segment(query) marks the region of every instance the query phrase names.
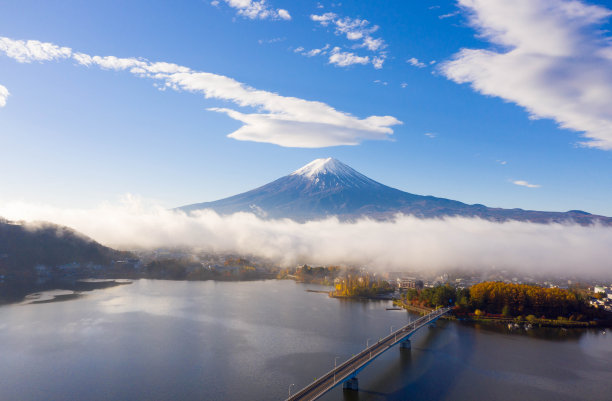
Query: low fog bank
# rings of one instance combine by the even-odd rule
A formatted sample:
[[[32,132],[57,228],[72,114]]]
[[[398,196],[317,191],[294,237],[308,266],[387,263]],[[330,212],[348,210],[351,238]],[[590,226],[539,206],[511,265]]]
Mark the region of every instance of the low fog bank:
[[[535,274],[565,274],[583,276],[612,276],[612,227],[594,226],[587,227],[574,224],[542,224],[519,222],[496,223],[480,219],[457,217],[441,219],[419,219],[411,216],[399,215],[392,221],[383,222],[366,219],[351,223],[341,222],[335,218],[301,223],[290,220],[265,220],[246,212],[223,217],[209,210],[190,215],[177,211],[171,211],[153,204],[146,205],[138,199],[128,197],[118,204],[105,204],[93,209],[61,209],[47,206],[19,203],[0,204],[0,216],[13,220],[47,221],[71,227],[91,237],[104,245],[124,250],[166,247],[186,247],[209,252],[248,254],[272,260],[284,266],[292,266],[301,263],[329,265],[334,264],[363,266],[381,270],[435,270],[460,268],[489,270],[493,267]],[[34,230],[37,224],[30,223]]]

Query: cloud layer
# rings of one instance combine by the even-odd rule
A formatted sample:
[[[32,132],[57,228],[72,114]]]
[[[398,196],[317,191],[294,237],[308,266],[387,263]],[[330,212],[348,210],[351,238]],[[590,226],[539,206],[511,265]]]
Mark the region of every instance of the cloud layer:
[[[441,67],[442,74],[458,83],[469,83],[474,90],[486,95],[496,96],[526,108],[532,118],[547,118],[555,120],[562,128],[583,132],[588,141],[584,145],[612,151],[612,38],[607,31],[603,31],[599,28],[612,15],[612,11],[600,6],[589,5],[577,0],[516,0],[511,2],[503,0],[459,0],[459,5],[467,12],[470,24],[477,30],[479,36],[489,41],[491,49],[463,49]]]
[[[146,205],[132,197],[126,197],[122,204],[115,205],[107,204],[91,210],[69,210],[37,205],[13,203],[0,205],[0,215],[10,219],[45,220],[70,226],[107,245],[124,249],[166,247],[190,247],[213,252],[236,252],[269,258],[283,265],[291,266],[298,263],[359,265],[381,270],[413,270],[463,268],[490,270],[493,266],[537,274],[544,273],[607,276],[612,275],[612,261],[608,255],[612,245],[612,228],[608,227],[516,222],[497,223],[478,219],[460,218],[434,219],[427,220],[398,215],[395,221],[379,222],[365,219],[354,223],[344,223],[332,218],[326,220],[300,223],[289,220],[263,220],[252,214],[240,213],[223,217],[207,210],[192,216],[153,205]]]
[[[89,67],[94,66],[104,69],[128,71],[136,76],[155,80],[159,87],[202,94],[205,98],[225,100],[242,107],[250,108],[254,112],[246,112],[228,108],[210,108],[209,110],[223,113],[243,124],[239,129],[228,135],[232,139],[270,143],[287,147],[297,147],[312,148],[343,145],[356,145],[365,140],[384,140],[394,133],[392,127],[402,122],[391,116],[372,116],[361,119],[347,113],[339,111],[325,103],[284,96],[271,92],[256,89],[225,76],[211,73],[195,71],[187,67],[165,62],[153,62],[140,58],[120,58],[113,56],[94,56],[83,53],[75,52],[69,48],[33,40],[23,41],[0,37],[0,51],[19,62],[47,61],[65,59],[71,59],[80,65]]]

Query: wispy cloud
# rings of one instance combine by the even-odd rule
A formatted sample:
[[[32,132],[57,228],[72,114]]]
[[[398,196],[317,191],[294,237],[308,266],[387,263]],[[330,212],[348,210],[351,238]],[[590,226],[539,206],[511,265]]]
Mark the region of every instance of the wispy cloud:
[[[436,138],[437,136],[437,134],[430,132],[428,132],[424,134],[426,136],[432,139]]]
[[[121,204],[106,204],[97,208],[77,210],[19,203],[0,204],[0,215],[15,220],[45,220],[70,226],[106,245],[124,249],[170,247],[192,248],[213,252],[232,252],[268,258],[281,265],[293,266],[298,263],[321,264],[341,264],[363,266],[381,270],[474,268],[486,271],[492,267],[535,273],[573,273],[578,265],[582,274],[604,275],[610,277],[612,266],[609,252],[612,241],[612,228],[599,226],[584,227],[574,224],[541,224],[511,221],[502,223],[470,218],[420,219],[410,216],[399,215],[392,221],[376,221],[365,219],[352,223],[343,223],[334,218],[303,223],[286,220],[264,220],[254,214],[240,213],[228,216],[220,216],[211,211],[204,211],[191,216],[129,197]]]
[[[0,107],[5,107],[7,102],[7,99],[10,94],[8,90],[5,86],[1,85],[0,86]]]
[[[326,53],[326,51],[325,51],[327,47],[323,47],[325,48],[318,48],[312,49],[304,54],[304,55],[308,57],[312,57]]]
[[[227,5],[237,10],[237,14],[245,18],[252,19],[261,19],[284,20],[291,20],[291,17],[288,11],[284,9],[275,9],[268,4],[266,0],[254,1],[256,0],[223,0]],[[210,3],[214,6],[219,6],[220,2],[215,0]]]
[[[377,54],[371,57],[367,56],[358,56],[353,53],[347,52],[359,58],[360,62],[357,64],[367,64],[371,63],[376,69],[382,68],[387,55],[383,50],[388,46],[382,38],[376,38],[371,35],[380,28],[376,25],[372,25],[368,20],[364,19],[345,17],[339,17],[336,13],[330,12],[318,15],[313,14],[309,17],[316,22],[325,27],[334,26],[334,34],[337,36],[343,36],[350,42],[360,42],[351,46],[353,48],[364,48]],[[332,61],[330,55],[330,63],[341,66],[343,65]],[[367,58],[368,62],[362,62]],[[338,55],[334,58],[338,59]]]
[[[407,63],[415,67],[420,68],[425,68],[426,66],[426,64],[420,61],[416,58],[413,57],[405,61],[407,62]]]
[[[453,17],[458,15],[461,13],[458,11],[454,11],[456,12],[453,12],[441,15],[438,16],[439,19],[445,19]]]
[[[259,39],[258,42],[260,44],[271,44],[281,42],[286,40],[286,38],[284,37],[275,37],[277,38],[267,39],[268,40],[263,39]]]
[[[503,160],[497,160],[495,161],[501,165],[507,165],[507,161]]]
[[[294,52],[299,53],[307,57],[312,57],[324,55],[328,53],[328,49],[330,48],[330,44],[327,44],[321,48],[316,48],[306,51],[304,47],[301,46],[295,49]]]
[[[547,118],[555,120],[561,127],[580,132],[588,139],[583,145],[612,151],[612,51],[612,36],[601,26],[612,16],[612,11],[601,6],[587,4],[578,0],[518,0],[510,2],[503,0],[458,0],[469,17],[470,24],[477,30],[480,37],[488,40],[494,47],[487,49],[463,49],[442,65],[441,70],[446,77],[458,83],[469,83],[474,90],[485,95],[496,96],[524,107],[529,113],[531,118]]]
[[[530,188],[539,188],[542,186],[537,184],[532,184],[526,181],[522,180],[515,180],[511,182],[516,185],[525,187]],[[505,163],[500,163],[503,164]]]
[[[71,58],[80,65],[120,71],[125,70],[139,77],[151,79],[163,87],[176,90],[202,94],[205,98],[229,101],[240,107],[246,107],[256,110],[250,113],[228,108],[208,108],[210,110],[226,114],[231,118],[243,123],[242,127],[227,136],[239,140],[265,142],[287,147],[300,147],[311,148],[344,145],[356,145],[365,140],[387,139],[393,132],[392,126],[402,123],[393,116],[371,116],[361,119],[345,112],[339,111],[324,103],[279,95],[275,93],[253,88],[226,76],[192,70],[187,67],[165,62],[153,62],[140,58],[120,58],[112,56],[92,56],[84,53],[74,52],[69,48],[36,41],[17,41],[7,38],[0,38],[0,50],[19,62],[30,62],[36,60],[50,60],[60,58]],[[340,64],[351,62],[351,57],[347,55],[338,55]]]

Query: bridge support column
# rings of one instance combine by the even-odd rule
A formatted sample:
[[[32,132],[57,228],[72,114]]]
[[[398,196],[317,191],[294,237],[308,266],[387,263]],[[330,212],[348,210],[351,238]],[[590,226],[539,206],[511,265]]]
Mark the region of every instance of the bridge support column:
[[[343,383],[343,390],[349,390],[358,391],[358,381],[357,377],[354,377],[348,380]]]
[[[437,321],[433,321],[433,322],[429,324],[429,328],[432,329],[430,328],[435,328],[436,326]]]
[[[409,339],[406,339],[400,343],[400,349],[405,349],[410,350],[411,348],[411,343]]]

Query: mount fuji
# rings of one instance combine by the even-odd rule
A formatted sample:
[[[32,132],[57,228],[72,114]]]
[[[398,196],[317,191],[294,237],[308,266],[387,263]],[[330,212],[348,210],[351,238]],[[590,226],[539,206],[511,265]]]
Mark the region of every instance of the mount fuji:
[[[412,194],[384,185],[369,178],[334,158],[317,159],[288,175],[253,190],[220,200],[183,206],[177,209],[188,213],[204,209],[211,209],[221,214],[230,214],[238,212],[250,212],[266,218],[289,218],[302,221],[336,216],[342,220],[351,220],[361,217],[368,217],[376,219],[389,219],[399,213],[425,218],[436,218],[450,216],[478,217],[489,220],[497,221],[516,220],[542,223],[572,221],[585,225],[597,222],[612,226],[612,218],[594,215],[582,211],[574,210],[567,212],[546,212],[517,209],[490,208],[480,204],[472,205],[449,199]]]

